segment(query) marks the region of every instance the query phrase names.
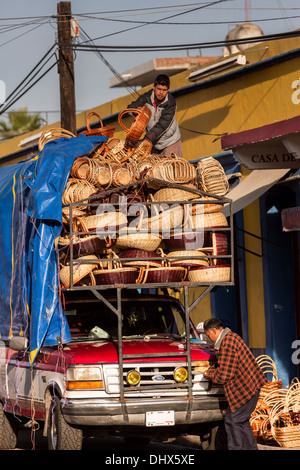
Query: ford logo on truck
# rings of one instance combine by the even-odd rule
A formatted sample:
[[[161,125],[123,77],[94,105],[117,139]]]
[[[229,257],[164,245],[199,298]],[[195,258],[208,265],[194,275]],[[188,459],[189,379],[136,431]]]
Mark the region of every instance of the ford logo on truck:
[[[153,377],[152,375],[152,380],[155,381],[161,381],[165,380],[165,377],[161,375],[154,375]]]

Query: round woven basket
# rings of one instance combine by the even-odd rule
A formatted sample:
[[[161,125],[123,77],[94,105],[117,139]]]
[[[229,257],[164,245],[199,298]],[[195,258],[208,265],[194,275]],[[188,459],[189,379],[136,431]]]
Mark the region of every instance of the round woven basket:
[[[147,283],[156,283],[160,284],[178,282],[182,282],[186,277],[187,271],[185,268],[177,266],[178,267],[170,267],[148,268],[150,267],[145,268],[144,279],[140,282],[144,284]]]
[[[202,212],[207,213],[212,213],[221,211],[223,208],[223,204],[218,203],[216,198],[212,197],[204,196],[206,197],[191,200],[191,204],[189,204],[190,214],[195,215]],[[216,203],[212,202],[207,203],[203,202],[206,200],[207,201],[212,201],[216,200]],[[200,203],[195,203],[197,200],[202,202]]]
[[[173,183],[180,184],[185,184],[189,183],[195,179],[196,173],[195,167],[187,161],[180,157],[174,155],[173,158],[168,158],[160,159],[147,173],[147,177],[151,177],[157,179]],[[161,184],[157,182],[152,181],[148,183],[149,187],[156,189],[161,187]]]
[[[175,207],[171,207],[170,209],[159,211],[157,207],[153,206],[153,208],[156,214],[153,217],[144,219],[142,217],[138,226],[142,229],[157,232],[157,231],[162,232],[162,231],[170,233],[175,227],[181,226],[184,220],[184,210],[181,205],[175,205]]]
[[[151,111],[146,105],[141,108],[135,109],[126,109],[121,112],[118,117],[118,121],[123,130],[127,133],[126,140],[131,141],[138,141],[142,135],[145,130],[148,123],[151,117]],[[126,127],[122,119],[124,115],[129,113],[137,115],[130,128]]]
[[[220,232],[212,232],[211,235],[211,240],[212,244],[211,253],[214,256],[220,256],[227,255],[228,253],[228,241],[226,233]],[[227,262],[226,258],[212,258],[212,264],[214,265],[218,265],[227,264]],[[204,248],[204,252],[205,251],[209,252],[208,248]]]
[[[191,217],[191,222],[193,229],[205,228],[209,228],[228,227],[228,224],[227,220],[225,216],[222,212],[217,212],[215,213],[208,213],[193,215]]]
[[[224,170],[221,164],[217,160],[212,157],[207,157],[202,159],[198,162],[197,169],[197,175],[198,185],[201,186],[204,191],[209,193],[218,195],[223,196],[227,193],[229,188],[229,184]]]
[[[116,243],[116,247],[121,249],[134,248],[149,251],[155,251],[159,246],[161,242],[161,236],[157,234],[146,232],[138,232],[136,228],[132,228],[128,227],[130,228],[121,229],[117,238]]]
[[[199,266],[209,266],[209,261],[205,253],[198,250],[184,250],[182,251],[174,251],[167,254],[167,258],[171,266],[180,266],[188,268],[192,267],[195,268]]]
[[[73,250],[73,255],[75,258],[91,254],[98,253],[102,252],[104,248],[108,246],[105,240],[100,238],[96,235],[90,235],[92,236],[74,237],[71,245],[70,237],[60,237],[59,242],[59,250],[61,250],[65,253],[70,255],[71,250],[71,246]]]
[[[105,161],[101,159],[94,159],[87,157],[80,157],[75,160],[72,166],[71,173],[71,177],[89,181],[92,184],[96,187],[103,187],[107,188],[110,186],[112,179],[112,171],[109,164]]]
[[[190,282],[197,283],[201,283],[222,282],[226,282],[230,281],[230,266],[226,265],[222,265],[218,266],[214,266],[200,267],[189,271],[188,278]]]
[[[166,188],[162,188],[156,192],[153,196],[153,201],[158,202],[172,202],[176,201],[177,202],[190,200],[195,199],[196,194],[183,189],[174,188],[170,187],[164,187]],[[197,189],[195,185],[189,184],[185,186],[190,188],[193,189]]]
[[[184,230],[183,232],[181,229],[177,231],[172,231],[169,236],[164,237],[164,243],[166,247],[169,251],[194,250],[202,248],[209,245],[208,244],[210,236],[208,232],[202,231]]]
[[[163,260],[159,261],[160,260],[154,260],[151,258],[157,258],[161,255],[152,251],[143,250],[135,249],[130,249],[126,250],[122,250],[119,254],[120,261],[126,258],[133,258],[133,261],[122,261],[122,266],[145,266],[158,267],[162,266]],[[145,258],[143,259],[135,260],[139,258]]]
[[[62,196],[62,204],[65,205],[69,205],[69,204],[87,200],[90,196],[96,192],[96,187],[89,182],[85,180],[81,180],[74,178],[69,178],[66,187]],[[82,203],[75,207],[78,209],[83,210],[87,207],[85,203]]]
[[[96,269],[99,263],[98,258],[94,255],[86,255],[88,256],[83,256],[74,261],[73,266],[73,284],[77,283],[95,269]],[[60,271],[60,279],[62,284],[66,287],[70,287],[71,271],[71,266],[65,265]],[[91,261],[96,261],[92,264]]]
[[[125,227],[127,224],[127,215],[122,212],[113,211],[111,212],[105,212],[102,214],[98,214],[87,216],[82,218],[83,222],[86,227],[88,231],[97,231],[99,232],[104,231],[113,231],[117,232],[121,228]]]
[[[47,142],[61,138],[68,138],[75,137],[75,135],[69,131],[65,129],[61,128],[52,128],[45,130],[41,135],[39,139],[38,146],[39,151],[43,150],[44,147]]]
[[[98,270],[92,271],[97,285],[106,285],[125,284],[129,284],[136,283],[138,276],[138,270],[135,268],[121,267],[121,268]]]
[[[87,119],[87,131],[83,131],[82,133],[87,136],[105,136],[111,138],[112,138],[116,127],[110,127],[112,126],[105,127],[104,128],[103,123],[99,115],[95,112],[92,112],[88,114]],[[93,116],[94,116],[98,119],[100,123],[100,127],[98,128],[92,129],[90,126],[90,121]]]

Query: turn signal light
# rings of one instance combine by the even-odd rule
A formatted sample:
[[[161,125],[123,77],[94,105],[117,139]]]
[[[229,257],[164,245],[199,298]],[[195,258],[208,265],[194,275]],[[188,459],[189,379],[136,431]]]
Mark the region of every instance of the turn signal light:
[[[103,381],[68,381],[67,384],[66,388],[69,390],[76,390],[81,389],[79,390],[98,389],[102,389],[103,387]]]

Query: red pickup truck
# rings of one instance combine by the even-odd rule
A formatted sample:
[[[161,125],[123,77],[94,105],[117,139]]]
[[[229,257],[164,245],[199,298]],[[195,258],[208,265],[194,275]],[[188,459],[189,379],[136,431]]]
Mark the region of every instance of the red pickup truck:
[[[18,416],[43,422],[44,432],[47,436],[49,449],[81,449],[84,432],[118,433],[127,440],[135,436],[144,441],[177,436],[183,433],[199,434],[203,442],[222,420],[227,403],[222,388],[216,386],[203,377],[203,371],[217,360],[209,344],[200,340],[196,330],[190,320],[186,321],[184,309],[178,300],[171,296],[133,293],[128,292],[122,296],[122,342],[118,341],[118,317],[110,308],[117,308],[117,299],[112,295],[101,302],[89,291],[65,292],[64,308],[73,340],[64,345],[59,337],[57,347],[41,347],[33,367],[30,367],[26,344],[20,344],[22,338],[12,338],[9,344],[2,343],[0,371],[0,449],[11,449],[16,447]],[[190,324],[190,331],[186,331],[186,324]]]

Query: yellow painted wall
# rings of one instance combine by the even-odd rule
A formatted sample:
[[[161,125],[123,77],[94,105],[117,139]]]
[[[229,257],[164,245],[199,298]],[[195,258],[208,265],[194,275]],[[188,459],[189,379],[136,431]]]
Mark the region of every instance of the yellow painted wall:
[[[248,320],[249,344],[251,348],[265,348],[265,322],[264,299],[263,273],[262,258],[253,254],[262,255],[262,251],[261,240],[245,233],[245,248],[249,251],[245,251],[246,280],[248,309]],[[244,229],[251,234],[261,237],[260,215],[259,206],[259,200],[257,200],[244,209]]]

